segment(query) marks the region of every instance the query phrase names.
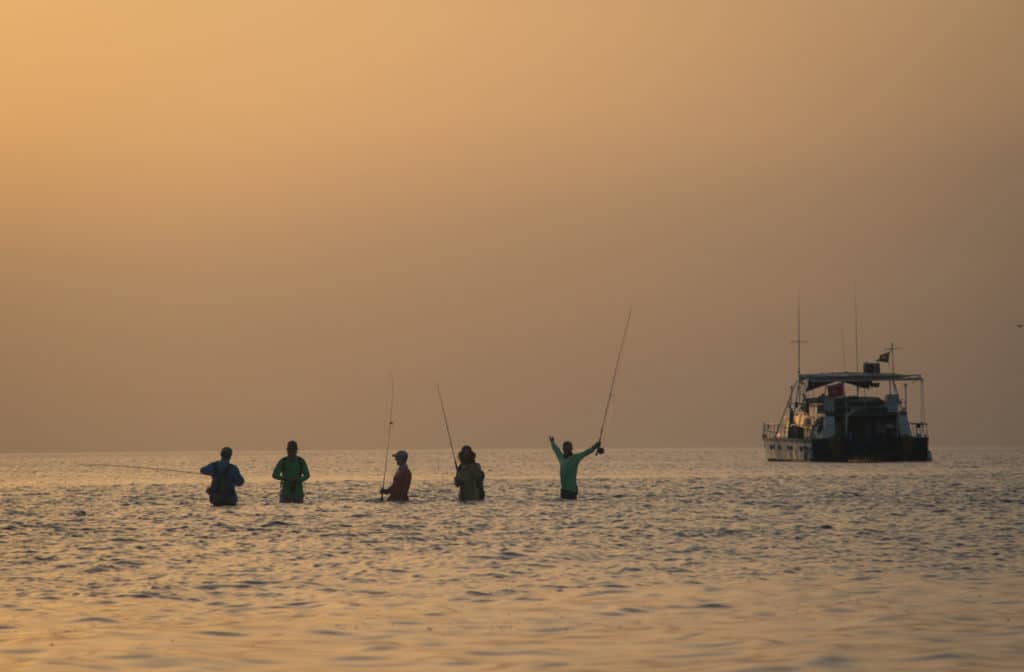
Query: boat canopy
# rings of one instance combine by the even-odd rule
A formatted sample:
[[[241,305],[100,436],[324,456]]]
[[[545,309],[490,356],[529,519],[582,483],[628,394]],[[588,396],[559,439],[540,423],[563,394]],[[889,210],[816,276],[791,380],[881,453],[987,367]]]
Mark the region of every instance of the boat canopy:
[[[799,375],[799,380],[805,383],[808,391],[816,388],[835,383],[844,383],[863,388],[877,387],[879,382],[896,382],[900,381],[919,382],[924,378],[919,374],[869,373],[847,372],[832,372],[830,373],[811,373]]]

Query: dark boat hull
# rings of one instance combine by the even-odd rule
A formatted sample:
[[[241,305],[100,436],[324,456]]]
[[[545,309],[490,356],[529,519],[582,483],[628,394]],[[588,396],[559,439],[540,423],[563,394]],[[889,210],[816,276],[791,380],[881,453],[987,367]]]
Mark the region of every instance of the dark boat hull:
[[[812,439],[765,437],[763,441],[768,461],[862,462],[931,461],[927,437],[907,437],[879,438],[868,441],[853,441],[836,438],[830,439]]]

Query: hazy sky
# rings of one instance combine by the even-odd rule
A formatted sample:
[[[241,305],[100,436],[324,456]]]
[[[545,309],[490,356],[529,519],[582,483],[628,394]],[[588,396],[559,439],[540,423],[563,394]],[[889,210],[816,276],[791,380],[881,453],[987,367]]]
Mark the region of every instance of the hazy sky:
[[[584,443],[596,437],[623,320],[630,304],[635,311],[607,436],[610,451],[631,446],[759,445],[761,422],[777,418],[794,375],[795,297],[803,295],[804,370],[841,368],[843,332],[852,367],[854,287],[860,303],[860,355],[873,359],[891,339],[901,346],[897,366],[925,374],[932,444],[1019,443],[1024,364],[1024,289],[1024,2],[266,2],[8,1],[0,5],[0,450],[266,447],[297,438],[307,451],[382,444],[389,371],[397,378],[395,448],[447,450],[433,385],[442,384],[456,441],[489,448],[544,447],[549,432]]]

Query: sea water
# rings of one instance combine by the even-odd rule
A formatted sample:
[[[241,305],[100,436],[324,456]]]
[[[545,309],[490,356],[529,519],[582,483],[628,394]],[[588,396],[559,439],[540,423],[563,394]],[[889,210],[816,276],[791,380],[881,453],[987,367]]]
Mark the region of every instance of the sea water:
[[[619,446],[582,461],[578,502],[560,501],[556,462],[543,440],[535,449],[498,451],[476,446],[488,480],[486,502],[458,504],[447,450],[411,450],[412,501],[404,505],[379,501],[383,454],[302,446],[312,472],[304,505],[280,505],[270,471],[283,453],[236,449],[235,461],[247,479],[236,508],[211,508],[204,492],[209,479],[194,473],[217,453],[7,454],[5,484],[0,496],[0,669],[123,670],[325,669],[624,670],[1020,670],[1024,663],[1024,450],[936,447],[932,463],[876,464],[767,463],[759,449],[647,449]]]

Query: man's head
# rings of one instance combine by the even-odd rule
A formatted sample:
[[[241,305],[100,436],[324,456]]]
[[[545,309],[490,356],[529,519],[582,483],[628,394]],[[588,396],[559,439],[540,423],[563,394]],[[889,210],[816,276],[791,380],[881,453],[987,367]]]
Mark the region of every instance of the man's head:
[[[465,464],[471,463],[475,461],[475,454],[472,449],[469,445],[464,445],[461,449],[458,455],[459,461]]]
[[[220,452],[221,458],[226,461],[230,461],[232,454],[232,449],[229,447],[224,447]]]
[[[569,441],[565,441],[562,446],[563,456],[567,457],[571,456],[573,451],[573,444]]]
[[[293,457],[297,455],[298,445],[296,441],[290,440],[287,444],[286,448],[288,456]]]
[[[405,450],[400,450],[393,454],[393,457],[398,465],[405,465],[408,459],[408,454]]]

